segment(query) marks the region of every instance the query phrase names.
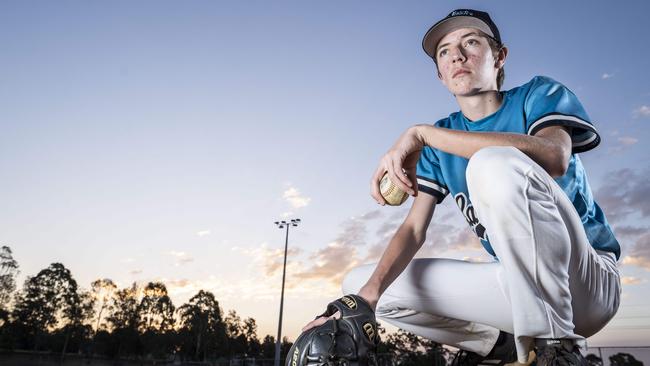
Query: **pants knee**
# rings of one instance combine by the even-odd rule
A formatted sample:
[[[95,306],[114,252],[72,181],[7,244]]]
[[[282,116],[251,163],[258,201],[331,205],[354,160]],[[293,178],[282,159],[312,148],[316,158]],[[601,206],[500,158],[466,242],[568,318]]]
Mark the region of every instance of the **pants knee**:
[[[366,283],[374,269],[374,265],[363,265],[354,268],[347,273],[343,279],[342,284],[342,290],[344,294],[354,294],[358,293],[362,286]]]
[[[494,146],[481,149],[474,154],[469,161],[466,171],[466,178],[469,192],[473,199],[477,199],[485,202],[489,200],[491,201],[508,200],[518,193],[521,180],[523,176],[520,162],[524,156],[522,152],[513,147],[505,146]]]

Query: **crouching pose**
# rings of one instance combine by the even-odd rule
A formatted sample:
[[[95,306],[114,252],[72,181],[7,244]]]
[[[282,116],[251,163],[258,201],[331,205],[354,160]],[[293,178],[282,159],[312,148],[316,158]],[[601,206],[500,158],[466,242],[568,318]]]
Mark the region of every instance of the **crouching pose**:
[[[343,281],[343,293],[357,293],[375,309],[377,317],[412,333],[464,350],[454,363],[461,365],[500,364],[517,360],[525,364],[530,350],[536,349],[538,365],[586,365],[579,351],[585,339],[602,329],[618,310],[620,295],[620,279],[616,264],[620,254],[620,247],[601,209],[594,200],[578,153],[589,151],[600,143],[599,135],[576,96],[562,84],[547,77],[537,76],[525,84],[507,91],[500,91],[507,52],[497,28],[487,13],[469,9],[454,11],[430,28],[423,40],[424,51],[434,60],[441,83],[456,97],[460,110],[431,125],[416,125],[406,130],[382,159],[372,181],[372,196],[381,204],[385,204],[377,186],[386,171],[392,181],[415,198],[407,217],[390,241],[379,262],[353,269]],[[495,258],[492,263],[478,263],[442,258],[412,259],[422,245],[436,205],[449,196],[454,200],[486,251]],[[322,324],[327,318],[319,318],[305,327]]]

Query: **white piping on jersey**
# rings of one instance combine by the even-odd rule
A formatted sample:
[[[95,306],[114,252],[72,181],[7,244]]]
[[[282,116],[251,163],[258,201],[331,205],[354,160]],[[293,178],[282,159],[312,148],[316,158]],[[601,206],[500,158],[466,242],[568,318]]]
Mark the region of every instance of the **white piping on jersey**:
[[[585,126],[588,131],[591,132],[590,136],[586,140],[572,143],[572,146],[577,147],[588,145],[596,139],[597,135],[594,131],[595,129],[592,125],[577,117],[559,114],[553,114],[544,117],[536,121],[530,126],[528,130],[528,135],[532,131],[539,125],[550,120],[559,120],[557,119],[565,120],[577,123]]]
[[[597,134],[592,132],[591,136],[587,139],[583,141],[573,143],[572,146],[577,147],[579,147],[590,144],[591,143],[598,137]]]
[[[432,182],[421,179],[418,179],[418,184],[431,188],[445,195],[449,194],[448,193],[448,190],[443,187]]]

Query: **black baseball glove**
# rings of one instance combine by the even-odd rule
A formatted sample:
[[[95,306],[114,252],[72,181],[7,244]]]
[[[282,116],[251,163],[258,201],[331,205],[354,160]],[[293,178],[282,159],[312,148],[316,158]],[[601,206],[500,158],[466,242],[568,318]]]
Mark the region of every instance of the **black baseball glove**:
[[[309,329],[301,334],[290,349],[286,361],[286,366],[377,366],[376,351],[379,338],[375,316],[369,304],[361,297],[354,295],[346,295],[328,305],[327,310],[321,316],[328,317],[339,311],[341,315],[341,319],[330,319],[322,325]]]

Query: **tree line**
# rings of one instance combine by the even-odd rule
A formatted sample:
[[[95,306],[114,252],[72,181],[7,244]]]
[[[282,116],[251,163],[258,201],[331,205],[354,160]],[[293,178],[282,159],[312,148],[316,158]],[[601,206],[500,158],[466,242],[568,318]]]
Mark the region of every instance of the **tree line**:
[[[275,338],[270,334],[258,339],[256,320],[250,317],[244,319],[234,310],[229,310],[226,315],[212,292],[200,290],[185,304],[175,307],[163,282],[150,282],[145,285],[134,284],[120,289],[111,279],[99,279],[92,282],[89,289],[81,289],[68,268],[61,263],[53,263],[33,276],[27,277],[21,289],[17,290],[16,279],[20,269],[9,247],[3,245],[0,249],[0,349],[60,353],[62,357],[66,354],[73,353],[117,359],[131,358],[170,359],[201,361],[218,359],[247,358],[273,359],[275,354]],[[385,330],[380,328],[385,340],[381,343],[380,352],[399,355],[414,360],[419,357],[423,361],[437,358],[443,361],[449,352],[435,343],[405,332],[385,336]],[[292,344],[285,336],[280,344],[283,360]]]
[[[113,359],[143,359],[199,361],[242,358],[273,359],[275,354],[275,338],[270,334],[258,339],[256,320],[250,317],[244,319],[234,310],[229,310],[225,316],[219,302],[211,292],[200,290],[184,304],[177,308],[173,303],[163,282],[152,282],[142,285],[136,283],[121,289],[110,279],[99,279],[92,282],[89,289],[81,288],[66,267],[60,263],[53,263],[33,276],[28,276],[21,289],[17,290],[16,279],[20,269],[9,247],[3,245],[0,249],[0,349],[60,353],[62,359],[69,353]],[[388,335],[381,325],[379,331],[381,341],[378,351],[387,365],[446,365],[454,358],[454,353],[437,343],[401,330]],[[612,365],[638,365],[625,354],[620,354],[613,360]],[[280,344],[283,361],[292,344],[285,336]],[[589,364],[603,365],[602,360],[590,354]]]

